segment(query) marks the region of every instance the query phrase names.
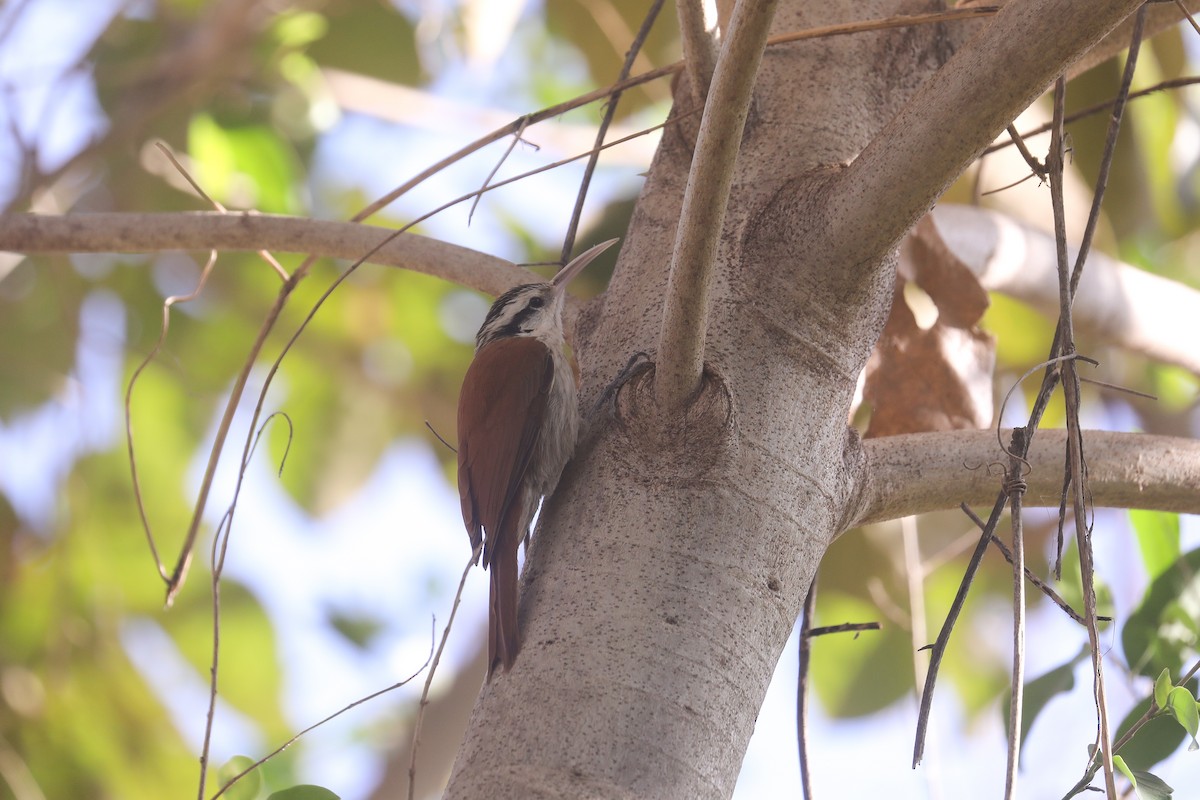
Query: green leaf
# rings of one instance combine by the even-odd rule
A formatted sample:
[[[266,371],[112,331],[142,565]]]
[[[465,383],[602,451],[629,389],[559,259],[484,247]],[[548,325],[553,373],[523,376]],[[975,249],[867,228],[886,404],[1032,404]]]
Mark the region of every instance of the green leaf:
[[[881,710],[912,690],[911,640],[895,626],[887,626],[884,630],[860,635],[838,634],[820,637],[813,641],[811,671],[815,693],[829,714],[836,717],[857,717]],[[876,619],[879,613],[877,608],[862,600],[839,592],[828,591],[818,594],[818,620],[861,621]]]
[[[1169,670],[1164,668],[1156,680],[1154,688],[1154,700],[1155,704],[1159,709],[1163,709],[1167,708],[1167,700],[1169,692],[1172,690],[1173,686],[1170,679]]]
[[[1152,385],[1151,390],[1159,399],[1159,403],[1169,412],[1178,412],[1191,407],[1200,389],[1200,379],[1188,370],[1170,365],[1155,364],[1150,367],[1150,374]]]
[[[322,8],[328,17],[327,33],[308,48],[308,54],[325,68],[334,68],[408,85],[416,85],[421,77],[415,26],[390,3],[339,3]]]
[[[991,303],[980,322],[981,327],[996,335],[996,355],[998,364],[1019,366],[1036,363],[1045,358],[1045,342],[1053,337],[1053,326],[1040,314],[1027,305],[1011,298],[997,293],[990,296]]]
[[[262,784],[261,774],[257,769],[247,773],[225,791],[223,796],[232,800],[254,800],[259,794]],[[223,787],[240,774],[254,765],[255,760],[247,756],[239,755],[231,758],[218,769],[218,786]]]
[[[328,32],[328,22],[322,14],[310,11],[285,11],[277,16],[273,21],[273,33],[278,42],[285,47],[302,47],[322,38]]]
[[[195,162],[197,180],[213,198],[229,206],[275,213],[297,213],[302,209],[296,191],[296,155],[274,128],[252,122],[237,124],[223,124],[209,114],[201,113],[193,117],[188,128],[188,148]]]
[[[350,643],[361,649],[367,649],[376,637],[385,629],[385,624],[377,618],[364,615],[343,613],[336,611],[331,611],[328,616],[328,623]]]
[[[299,785],[275,792],[268,796],[268,800],[340,800],[339,796],[327,789],[316,785]]]
[[[1141,510],[1129,510],[1130,522],[1135,532],[1143,562],[1151,581],[1157,578],[1171,566],[1181,556],[1179,514]]]
[[[254,594],[243,585],[225,577],[220,584],[221,613],[220,688],[222,698],[260,724],[268,740],[285,739],[293,733],[280,708],[281,678],[274,631],[270,620]],[[211,598],[208,587],[202,585],[209,577],[197,570],[177,600],[174,609],[161,620],[164,628],[199,675],[208,676],[211,664],[212,638]]]
[[[1195,739],[1200,731],[1200,716],[1197,712],[1197,703],[1195,699],[1186,687],[1180,686],[1172,689],[1169,693],[1165,707],[1168,712],[1187,732],[1192,740],[1188,748],[1190,752],[1200,749],[1200,743]]]
[[[1033,722],[1055,696],[1071,691],[1075,687],[1074,671],[1078,664],[1087,657],[1088,651],[1086,647],[1069,661],[1026,683],[1024,693],[1021,739],[1022,747],[1027,739]],[[1006,736],[1008,732],[1009,716],[1007,710],[1011,701],[1011,691],[1007,702],[1002,703]]]
[[[1136,770],[1148,769],[1172,755],[1186,736],[1184,729],[1167,714],[1162,714],[1151,719],[1137,731],[1130,741],[1121,748],[1120,753],[1127,763]],[[1121,738],[1150,708],[1151,698],[1147,697],[1137,703],[1130,711],[1118,726],[1115,738]],[[1197,683],[1193,680],[1189,685],[1194,687]]]
[[[1173,793],[1173,789],[1161,779],[1149,772],[1133,770],[1133,774],[1137,780],[1135,787],[1140,800],[1171,800]]]
[[[32,260],[26,259],[0,279],[0,419],[11,419],[15,414],[36,407],[62,391],[74,366],[81,294],[80,278],[72,270],[45,270]]]
[[[1153,581],[1140,606],[1127,620],[1122,630],[1122,645],[1127,662],[1133,671],[1154,678],[1166,667],[1173,675],[1181,669],[1184,655],[1196,647],[1199,640],[1197,622],[1200,617],[1200,548],[1178,558],[1173,565]]]
[[[1113,755],[1113,766],[1127,778],[1136,791],[1138,784],[1133,772],[1127,766],[1123,758],[1119,755]]]

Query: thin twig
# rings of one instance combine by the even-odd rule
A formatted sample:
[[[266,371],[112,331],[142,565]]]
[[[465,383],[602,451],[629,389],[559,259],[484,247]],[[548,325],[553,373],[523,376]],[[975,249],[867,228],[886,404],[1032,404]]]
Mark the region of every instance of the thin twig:
[[[127,384],[124,403],[126,438],[134,497],[146,539],[157,569],[163,580],[168,581],[170,576],[158,552],[142,494],[135,449],[132,415],[132,398],[134,389],[142,372],[154,359],[163,345],[168,334],[170,319],[170,308],[175,304],[192,300],[199,296],[203,289],[217,259],[217,250],[212,250],[195,288],[189,295],[171,296],[165,299],[162,306],[162,318],[159,337],[152,348],[135,369]]]
[[[1098,221],[1122,119],[1132,83],[1140,50],[1147,9],[1143,3],[1136,15],[1124,72],[1113,109],[1088,220],[1073,269],[1068,278],[1063,212],[1061,146],[1065,81],[1061,78],[1055,89],[1055,124],[1052,134],[1051,156],[1056,162],[1059,186],[1056,193],[1053,179],[1051,183],[1060,274],[1060,328],[1063,353],[1072,353],[1074,349],[1071,303],[1078,286]],[[1098,723],[1099,748],[1107,792],[1112,799],[1115,794],[1111,746],[1097,619],[1090,531],[1087,524],[1086,467],[1083,457],[1083,443],[1078,419],[1080,386],[1075,364],[1070,362],[1064,367],[1063,383],[1066,400],[1068,439],[1068,463],[1073,490],[1073,506],[1087,624],[1092,655]]]
[[[450,614],[432,662],[429,667],[419,702],[418,711],[413,733],[410,760],[408,772],[409,781],[408,790],[408,799],[413,800],[415,787],[416,763],[424,714],[428,701],[429,690],[447,641],[457,611],[460,604],[465,583],[472,567],[479,559],[483,546],[482,542],[476,546],[463,570],[454,598]]]
[[[1173,0],[1196,32],[1200,35],[1200,26],[1195,19],[1189,10],[1181,0]],[[1146,8],[1143,4],[1142,9]]]
[[[1007,493],[1001,491],[969,561],[958,590],[936,639],[930,647],[931,657],[920,698],[920,706],[916,729],[913,760],[914,769],[920,764],[923,757],[927,730],[937,676],[954,626],[965,604],[966,597],[984,555],[990,537],[1007,503]]]
[[[881,630],[881,626],[879,622],[874,622],[856,623],[842,623],[837,625],[825,626],[811,628],[806,632],[807,637],[812,638],[834,634],[851,632],[856,633]]]
[[[216,210],[222,213],[228,213],[228,209],[208,194],[195,179],[164,141],[156,141],[155,146],[169,161],[176,170],[202,199],[208,203]],[[276,273],[283,281],[287,281],[289,276],[286,270],[270,252],[261,248],[257,253]]]
[[[1020,185],[1038,176],[1035,173],[1031,173],[1005,185],[984,191],[979,191],[979,197],[982,197],[997,194]]]
[[[768,38],[767,45],[771,46],[810,39],[823,38],[903,27],[985,18],[998,14],[1000,6],[976,6],[978,7],[951,9],[923,14],[899,15],[882,19],[851,22],[819,27],[796,32],[781,34]]]
[[[1008,747],[1006,774],[1005,800],[1013,800],[1016,796],[1017,775],[1021,742],[1025,664],[1025,628],[1026,616],[1024,543],[1022,520],[1022,501],[1026,486],[1021,476],[1022,468],[1029,463],[1014,455],[1010,455],[1005,490],[1009,497],[1012,536],[1013,600],[1013,664],[1011,674],[1011,684]],[[1024,438],[1025,429],[1018,429]],[[1020,442],[1014,441],[1014,446],[1020,447]]]
[[[804,603],[798,640],[798,667],[796,709],[798,749],[798,757],[802,794],[803,800],[814,800],[808,751],[808,695],[811,653],[812,623],[815,617],[817,577],[814,575]]]
[[[1044,164],[1033,156],[1026,146],[1021,135],[1011,122],[1006,129],[1012,142],[1017,148],[1022,157],[1035,175],[1044,180],[1046,176],[1046,169]]]
[[[1151,700],[1150,707],[1144,716],[1138,720],[1120,737],[1114,743],[1114,752],[1125,746],[1130,741],[1140,728],[1150,721],[1157,709],[1153,697],[1153,691],[1151,691]],[[1175,684],[1181,686],[1186,685],[1200,670],[1200,660],[1197,660],[1191,667]]]
[[[212,623],[212,646],[210,658],[210,685],[203,740],[200,758],[200,774],[197,800],[203,800],[204,796],[219,684],[220,624],[220,584],[225,563],[232,526],[232,508],[224,514],[213,539],[210,555]],[[291,419],[282,414],[289,427],[289,443],[280,461],[280,472],[282,472],[290,447],[293,430]],[[251,453],[255,450],[266,427],[276,415],[272,414],[257,431]]]
[[[250,765],[227,781],[209,800],[216,800],[243,777],[289,747],[309,732],[325,724],[346,712],[356,707],[403,686],[409,683],[419,675],[429,664],[434,652],[435,635],[431,628],[431,638],[430,651],[424,663],[411,675],[407,678],[356,700],[317,722],[303,729],[267,755]]]
[[[1136,14],[1130,47],[1128,51],[1120,88],[1114,103],[1102,155],[1091,207],[1083,235],[1079,244],[1075,263],[1070,278],[1070,295],[1073,299],[1083,268],[1088,256],[1099,220],[1103,200],[1116,147],[1124,111],[1132,84],[1139,54],[1147,7],[1144,3]]]
[[[1095,379],[1080,376],[1079,379],[1082,383],[1086,383],[1109,389],[1118,392],[1154,401],[1158,401],[1159,397],[1153,394]]]
[[[473,219],[473,215],[492,179],[511,154],[516,145],[521,142],[524,131],[528,123],[528,117],[523,117],[517,120],[521,123],[514,133],[508,147],[484,180],[481,190],[475,197],[468,212],[468,226]]]
[[[217,554],[223,538],[227,541],[229,526],[229,519],[227,515],[222,518],[214,537],[210,557],[213,566],[211,579],[212,641],[210,668],[209,694],[206,712],[204,732],[199,760],[200,770],[198,785],[198,800],[204,798],[219,682],[220,628],[220,571]]]
[[[1084,599],[1084,613],[1089,635],[1098,723],[1097,737],[1108,800],[1117,800],[1103,678],[1102,652],[1096,622],[1096,601],[1090,536],[1085,524],[1084,495],[1084,470],[1078,418],[1079,388],[1073,360],[1066,360],[1062,368],[1062,381],[1065,398],[1068,435],[1068,462],[1071,472],[1076,531]],[[1047,161],[1050,174],[1051,192],[1059,266],[1060,292],[1060,350],[1066,356],[1075,352],[1071,311],[1071,277],[1067,261],[1063,191],[1063,156],[1064,152],[1062,124],[1066,82],[1060,75],[1054,90],[1054,126]]]
[[[903,562],[908,598],[908,614],[915,682],[914,691],[924,682],[924,673],[925,661],[919,650],[928,641],[927,618],[924,591],[924,582],[928,573],[921,557],[916,518],[910,515],[901,518],[900,522],[903,552]]]
[[[1082,626],[1086,626],[1086,620],[1050,586],[1026,566],[1024,570],[1025,578],[1054,603],[1070,618]],[[1010,565],[1014,563],[1013,554],[1001,539],[993,535],[990,540],[991,544],[995,546]],[[978,517],[966,503],[962,503],[959,508],[982,530],[986,523]],[[1111,621],[1112,617],[1099,616],[1097,620],[1107,622]]]
[[[425,425],[430,432],[446,447],[453,453],[457,453],[457,449],[452,445],[434,429],[431,423],[427,420],[425,420]]]
[[[1149,699],[1149,706],[1144,714],[1135,721],[1124,734],[1115,741],[1113,747],[1114,754],[1120,750],[1132,740],[1136,733],[1156,716],[1159,710],[1154,702],[1152,689]],[[1084,775],[1064,797],[1064,800],[1075,796],[1087,789],[1098,768],[1095,764],[1095,753],[1094,751]],[[1177,685],[1184,685],[1193,678],[1200,669],[1200,661],[1196,661],[1188,671],[1178,680]]]
[[[655,397],[660,408],[670,415],[684,408],[698,389],[703,371],[709,297],[717,259],[717,252],[732,184],[735,163],[747,117],[754,83],[778,0],[738,0],[719,56],[700,127],[686,187],[670,263],[654,381]]]
[[[616,107],[623,92],[619,90],[613,92],[605,105],[604,112],[595,139],[595,144],[586,164],[575,203],[564,239],[559,264],[567,264],[570,259],[582,214],[585,201],[606,135],[615,115]],[[640,51],[653,26],[665,0],[654,0],[630,46],[619,74],[618,83],[627,78]]]
[[[1126,100],[1139,99],[1159,92],[1182,88],[1200,84],[1200,77],[1195,76],[1166,80],[1127,95]],[[1117,96],[1076,111],[1064,117],[1064,124],[1070,124],[1109,109],[1121,99]],[[1020,134],[1025,139],[1050,131],[1053,123],[1044,123]],[[989,145],[980,155],[987,155],[1013,146],[1012,140]]]

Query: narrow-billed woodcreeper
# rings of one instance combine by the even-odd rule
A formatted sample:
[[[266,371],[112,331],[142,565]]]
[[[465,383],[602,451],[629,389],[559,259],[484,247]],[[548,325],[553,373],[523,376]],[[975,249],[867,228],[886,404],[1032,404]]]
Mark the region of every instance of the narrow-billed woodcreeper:
[[[565,266],[551,281],[518,286],[501,295],[491,307],[476,336],[475,356],[462,383],[458,409],[458,481],[463,517],[474,549],[483,541],[482,564],[490,570],[488,680],[500,664],[508,671],[520,647],[517,618],[519,545],[526,535],[540,498],[553,492],[563,469],[574,451],[580,420],[577,402],[577,374],[566,353],[562,317],[566,284],[615,240],[592,247]]]

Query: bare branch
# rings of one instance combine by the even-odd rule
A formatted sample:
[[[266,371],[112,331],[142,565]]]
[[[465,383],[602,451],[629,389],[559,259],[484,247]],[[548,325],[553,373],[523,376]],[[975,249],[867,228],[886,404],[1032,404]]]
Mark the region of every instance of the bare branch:
[[[71,253],[92,252],[141,253],[180,250],[259,251],[311,253],[321,257],[355,260],[394,232],[390,229],[353,223],[245,213],[105,213],[56,216],[21,214],[0,216],[0,249],[22,253]],[[370,262],[409,269],[497,295],[517,284],[542,280],[537,274],[490,255],[407,232],[375,253]]]
[[[814,800],[808,749],[808,722],[809,684],[811,653],[811,643],[816,601],[817,577],[814,576],[807,593],[801,617],[798,639],[798,663],[796,708],[797,720],[798,760],[800,772],[802,796],[803,800]]]
[[[672,255],[655,376],[655,394],[659,405],[669,413],[683,408],[698,387],[702,376],[710,289],[733,175],[757,72],[778,0],[740,0],[735,8],[726,39],[720,54],[697,140]]]
[[[1025,644],[1026,630],[1025,561],[1022,510],[1022,500],[1025,484],[1021,477],[1023,460],[1010,453],[1005,489],[1009,497],[1012,541],[1013,595],[1013,646],[1010,688],[1009,730],[1005,793],[1005,800],[1015,800],[1016,795],[1021,738],[1025,681]],[[996,538],[990,535],[989,540]]]
[[[693,99],[698,105],[702,105],[707,95],[715,67],[717,57],[716,30],[716,21],[706,18],[704,0],[677,0],[676,6],[679,23],[685,70],[689,81]]]
[[[1077,327],[1103,340],[1164,363],[1176,365],[1200,374],[1200,341],[1192,333],[1190,321],[1200,318],[1200,291],[1093,251],[1087,258],[1088,280],[1078,286],[1073,308]],[[991,210],[950,204],[940,205],[931,213],[941,236],[954,255],[976,274],[985,289],[1000,292],[1028,304],[1049,316],[1057,315],[1058,303],[1054,238],[1046,232]],[[1068,256],[1073,262],[1078,260],[1078,249],[1069,246]]]
[[[892,119],[832,185],[828,203],[828,246],[844,254],[848,264],[885,254],[984,148],[1061,72],[1140,4],[1140,0],[1011,0],[999,14],[930,79],[904,108]]]
[[[858,513],[846,528],[905,516],[957,507],[960,502],[990,506],[996,495],[995,478],[981,467],[1002,457],[992,430],[921,433],[864,440],[867,467]],[[1200,441],[1174,437],[1086,430],[1090,489],[1096,506],[1149,509],[1185,513],[1200,513]],[[1066,431],[1057,429],[1039,431],[1027,457],[1031,468],[1024,503],[1026,507],[1058,507]]]

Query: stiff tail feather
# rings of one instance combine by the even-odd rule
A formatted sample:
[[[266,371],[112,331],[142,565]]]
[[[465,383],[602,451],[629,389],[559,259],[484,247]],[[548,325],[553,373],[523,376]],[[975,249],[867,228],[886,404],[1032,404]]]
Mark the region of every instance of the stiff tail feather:
[[[517,615],[518,587],[518,569],[516,548],[510,551],[506,548],[493,551],[490,567],[490,593],[488,649],[489,653],[488,680],[492,676],[498,664],[502,664],[506,672],[510,669],[518,653],[519,645]]]

